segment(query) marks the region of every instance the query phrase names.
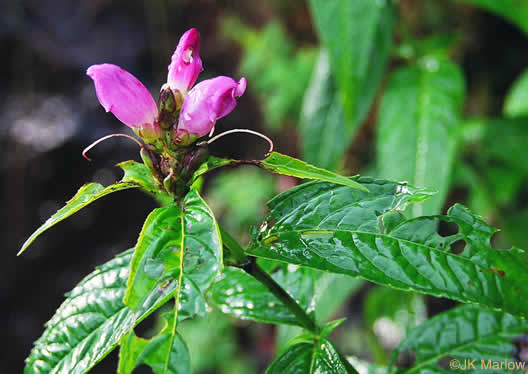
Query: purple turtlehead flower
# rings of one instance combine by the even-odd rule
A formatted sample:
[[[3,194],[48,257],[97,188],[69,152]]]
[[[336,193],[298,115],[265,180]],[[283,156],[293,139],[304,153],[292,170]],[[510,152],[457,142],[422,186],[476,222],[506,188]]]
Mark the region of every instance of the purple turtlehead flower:
[[[98,65],[93,65],[88,68],[86,73],[94,82],[97,96],[99,101],[107,112],[112,112],[121,122],[130,127],[141,137],[148,141],[149,140],[158,138],[161,134],[161,130],[156,123],[158,112],[156,104],[152,96],[147,89],[138,79],[128,72],[118,66],[111,64],[102,64]]]
[[[171,59],[171,63],[168,68],[168,75],[167,84],[173,91],[178,90],[183,97],[196,81],[198,76],[203,69],[202,62],[199,56],[200,44],[200,39],[199,32],[193,28],[183,34]]]
[[[168,70],[167,87],[173,92],[176,105],[170,113],[161,100],[161,116],[153,98],[145,86],[134,76],[116,65],[108,64],[93,65],[87,69],[87,75],[93,79],[98,99],[107,112],[111,112],[122,122],[133,129],[136,134],[148,143],[155,144],[162,140],[164,131],[160,125],[160,120],[166,129],[172,128],[174,142],[180,145],[187,145],[210,132],[218,119],[223,117],[232,111],[236,105],[236,98],[244,93],[246,86],[245,77],[238,82],[228,77],[221,76],[201,82],[187,93],[194,84],[199,74],[203,69],[199,55],[200,43],[199,34],[196,29],[190,29],[181,38],[172,58]],[[178,113],[180,103],[182,110]],[[169,113],[168,118],[163,115]],[[179,124],[174,123],[177,118]]]
[[[237,82],[229,77],[223,76],[219,76],[199,83],[188,93],[183,103],[181,110],[177,128],[175,128],[174,136],[175,142],[184,145],[192,143],[196,139],[210,133],[215,125],[216,121],[230,113],[236,107],[236,98],[240,97],[245,91],[246,87],[246,79],[242,78]]]

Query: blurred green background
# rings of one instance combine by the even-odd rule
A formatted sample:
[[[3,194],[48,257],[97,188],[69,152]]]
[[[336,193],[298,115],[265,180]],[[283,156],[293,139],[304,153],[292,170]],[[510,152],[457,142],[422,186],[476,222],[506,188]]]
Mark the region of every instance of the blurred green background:
[[[140,160],[136,144],[119,138],[107,141],[91,151],[92,163],[80,157],[83,148],[100,137],[115,132],[131,133],[98,104],[91,80],[84,75],[88,65],[111,61],[134,74],[155,94],[166,79],[167,64],[181,34],[195,26],[202,36],[201,55],[205,70],[200,79],[221,75],[248,78],[248,90],[233,113],[218,122],[217,132],[234,128],[250,128],[271,136],[278,151],[348,175],[358,173],[389,178],[376,156],[378,112],[392,72],[409,62],[426,57],[448,57],[462,68],[466,97],[456,129],[457,139],[442,210],[456,202],[464,203],[502,231],[495,236],[495,247],[528,247],[528,74],[528,51],[527,22],[514,11],[504,15],[475,6],[485,1],[419,0],[394,0],[395,21],[387,26],[392,32],[392,44],[377,86],[359,93],[372,98],[348,132],[344,130],[343,110],[334,100],[336,84],[326,58],[306,0],[227,1],[197,0],[110,1],[22,0],[0,4],[1,87],[0,138],[4,156],[1,165],[2,232],[4,242],[0,273],[0,314],[4,336],[0,353],[0,373],[22,372],[23,360],[67,291],[97,265],[134,245],[143,221],[155,203],[137,191],[126,191],[99,202],[48,232],[21,258],[14,257],[24,239],[87,181],[109,184],[121,177],[113,165],[126,159]],[[346,316],[349,320],[332,334],[343,353],[383,365],[405,331],[433,314],[451,307],[453,302],[401,293],[350,279],[341,294],[333,284],[326,285],[336,300],[328,305],[325,318]],[[292,329],[235,320],[215,310],[208,319],[184,322],[181,331],[190,349],[196,373],[261,373],[288,338],[294,336]],[[248,166],[211,173],[204,185],[204,195],[224,226],[245,244],[249,239],[249,227],[259,224],[266,211],[264,203],[274,195],[299,183],[296,179],[272,175]],[[263,158],[267,145],[258,138],[241,134],[223,138],[211,146],[211,153],[218,157]],[[94,373],[115,373],[117,351],[95,368]],[[148,319],[139,329],[147,336],[154,323]],[[356,47],[343,44],[344,50]]]

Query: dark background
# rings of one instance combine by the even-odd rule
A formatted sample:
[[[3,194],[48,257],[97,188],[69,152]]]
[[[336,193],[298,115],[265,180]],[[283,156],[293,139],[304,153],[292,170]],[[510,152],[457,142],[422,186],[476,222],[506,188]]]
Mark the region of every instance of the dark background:
[[[94,181],[106,185],[120,179],[121,171],[112,165],[127,159],[139,160],[137,145],[123,138],[110,139],[90,152],[91,163],[81,157],[82,149],[97,139],[111,133],[132,133],[111,114],[106,114],[97,101],[92,82],[84,73],[91,64],[107,62],[116,64],[136,75],[154,94],[165,81],[169,60],[181,34],[191,27],[197,27],[202,37],[201,55],[205,70],[201,78],[222,74],[239,78],[238,65],[242,52],[239,45],[223,37],[219,31],[219,24],[226,15],[238,17],[247,24],[259,28],[273,19],[281,23],[297,46],[316,46],[317,39],[306,4],[302,1],[212,1],[201,0],[177,1],[43,0],[6,1],[0,7],[0,141],[2,153],[0,165],[1,233],[4,243],[0,261],[0,316],[2,336],[0,351],[0,373],[22,372],[24,359],[43,330],[43,326],[63,300],[63,295],[96,266],[134,244],[143,221],[156,204],[138,191],[120,192],[95,203],[41,236],[24,255],[16,258],[16,253],[29,234],[69,199],[83,183]],[[464,7],[438,22],[437,28],[462,30],[467,36],[467,43],[456,57],[464,70],[468,86],[467,114],[492,114],[500,112],[502,98],[513,81],[528,64],[528,40],[515,27],[492,15],[469,7]],[[219,122],[222,129],[244,127],[267,132],[258,98],[249,89],[232,114]],[[257,138],[241,135],[221,140],[211,148],[215,155],[248,158],[260,158],[266,148]],[[362,129],[347,159],[348,165],[362,165],[373,156],[372,129],[373,122],[370,118]],[[298,135],[291,126],[273,134],[278,150],[294,156],[298,155]],[[409,21],[415,19],[416,34],[429,32],[434,23],[423,25],[418,19],[424,11],[420,1],[401,1],[400,10]],[[95,373],[115,372],[115,352],[94,369]],[[451,200],[463,200],[466,192],[462,189],[452,192]],[[265,340],[258,348],[268,360]],[[525,188],[519,202],[525,205],[528,194]],[[253,338],[240,333],[240,342]],[[283,85],[296,84],[284,76]]]

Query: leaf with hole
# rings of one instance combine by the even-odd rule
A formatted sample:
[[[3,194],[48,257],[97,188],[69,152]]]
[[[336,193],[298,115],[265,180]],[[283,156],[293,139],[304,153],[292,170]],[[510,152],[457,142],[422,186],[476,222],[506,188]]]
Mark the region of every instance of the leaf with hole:
[[[432,216],[406,220],[401,216],[393,216],[396,209],[404,209],[407,203],[420,198],[421,192],[399,184],[359,178],[369,187],[370,193],[320,182],[305,184],[280,195],[269,203],[270,213],[259,231],[254,234],[249,251],[252,255],[310,267],[321,270],[363,278],[376,283],[403,290],[411,290],[436,296],[493,307],[517,315],[528,316],[528,291],[525,285],[528,280],[527,263],[520,249],[496,250],[491,247],[490,240],[495,230],[461,205],[456,205],[450,209],[447,216]],[[436,230],[439,221],[452,222],[458,226],[459,232],[447,237],[440,236]]]
[[[137,324],[170,298],[171,294],[157,294],[148,305],[133,311],[123,304],[122,300],[126,290],[126,285],[133,249],[125,252],[98,268],[84,279],[70,292],[66,295],[66,299],[53,316],[46,324],[46,328],[43,334],[36,342],[31,354],[26,360],[25,374],[77,374],[86,373],[116,347],[122,337],[126,334]]]
[[[464,305],[435,316],[412,330],[393,352],[389,366],[389,369],[395,365],[405,365],[406,373],[419,373],[428,372],[435,373],[458,372],[458,370],[450,370],[449,365],[450,360],[458,360],[461,364],[475,360],[475,368],[468,367],[468,372],[491,372],[493,363],[510,362],[515,369],[517,348],[520,343],[519,337],[528,332],[528,321],[509,314],[474,305]],[[522,370],[509,370],[503,368],[493,372],[522,372]]]

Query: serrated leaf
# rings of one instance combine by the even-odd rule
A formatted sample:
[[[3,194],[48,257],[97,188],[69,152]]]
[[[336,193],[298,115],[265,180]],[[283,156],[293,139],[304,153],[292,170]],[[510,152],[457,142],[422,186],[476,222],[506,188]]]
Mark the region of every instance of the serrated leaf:
[[[449,360],[455,360],[462,364],[475,360],[475,370],[470,366],[463,371],[474,373],[482,373],[491,372],[492,363],[509,362],[513,363],[516,350],[514,342],[517,337],[528,332],[528,321],[509,314],[484,308],[474,305],[464,305],[438,315],[425,322],[411,331],[394,351],[389,365],[389,369],[394,365],[400,353],[413,357],[414,361],[408,369],[407,373],[420,373],[427,372],[436,373],[459,372],[456,367],[449,368]],[[502,370],[492,371],[498,373],[522,372],[522,370]]]
[[[313,16],[318,33],[329,54],[332,70],[335,74],[339,92],[346,116],[348,130],[352,132],[357,123],[361,121],[367,112],[377,87],[382,77],[385,66],[392,45],[392,7],[390,1],[358,0],[354,1],[342,0],[310,0]]]
[[[309,179],[319,180],[347,186],[361,190],[368,191],[365,187],[358,183],[353,179],[345,177],[324,169],[318,168],[300,160],[273,151],[269,156],[259,162],[262,167],[279,174]]]
[[[221,278],[214,283],[210,291],[210,299],[215,304],[225,313],[241,319],[249,319],[261,322],[302,326],[293,313],[261,283],[241,269],[235,268],[226,268]],[[309,311],[310,304],[314,293],[315,280],[311,273],[316,273],[311,269],[296,269],[291,271],[279,269],[272,277],[299,302],[300,306]]]
[[[203,292],[207,289],[222,267],[221,241],[216,221],[212,212],[196,191],[190,191],[180,205],[173,205],[156,209],[151,213],[145,222],[137,244],[132,262],[125,302],[131,309],[136,310],[143,307],[156,292],[175,292],[179,321],[189,314],[203,314],[205,307]]]
[[[67,201],[65,206],[59,210],[53,215],[42,225],[25,241],[17,255],[21,254],[32,244],[34,240],[44,232],[63,220],[69,217],[88,205],[105,196],[114,192],[120,191],[133,188],[139,188],[154,196],[161,202],[167,202],[170,197],[158,188],[154,180],[144,165],[133,161],[127,161],[117,165],[122,168],[125,174],[120,181],[107,187],[97,183],[92,183],[86,184],[80,188],[73,198]]]
[[[119,361],[118,374],[130,374],[138,365],[145,364],[150,366],[155,374],[184,374],[191,373],[190,356],[186,345],[181,336],[176,332],[175,325],[176,321],[173,313],[167,313],[162,317],[164,320],[164,326],[160,332],[150,339],[144,339],[136,336],[133,330],[125,337],[121,341]]]
[[[460,205],[455,205],[446,216],[423,217],[402,221],[388,232],[383,219],[388,213],[405,207],[406,203],[417,198],[421,194],[412,191],[407,185],[404,193],[397,183],[365,182],[369,179],[358,179],[369,187],[370,193],[323,183],[309,183],[283,193],[270,202],[270,213],[267,220],[250,244],[249,252],[253,255],[366,279],[376,283],[404,290],[412,290],[441,297],[493,307],[513,314],[528,316],[528,291],[524,285],[528,282],[527,263],[520,250],[516,249],[498,251],[490,247],[490,238],[496,230]],[[440,220],[456,223],[459,233],[446,237],[440,236],[435,230]],[[459,241],[465,241],[465,250],[459,254],[450,251],[452,245],[454,249]]]
[[[504,115],[511,118],[523,116],[528,116],[528,70],[525,70],[515,82],[508,93],[505,100],[504,107]]]
[[[379,112],[377,134],[377,149],[379,174],[387,178],[397,180],[405,180],[414,185],[439,191],[439,194],[426,203],[414,206],[412,211],[414,216],[440,213],[448,190],[450,172],[459,131],[457,126],[464,98],[464,79],[459,67],[444,59],[425,57],[416,64],[402,68],[393,73],[383,97]]]
[[[144,308],[133,311],[124,305],[122,300],[125,293],[129,267],[133,252],[132,248],[100,267],[85,278],[70,292],[66,295],[66,299],[53,316],[46,324],[46,329],[42,336],[36,341],[33,349],[26,361],[25,374],[77,374],[86,373],[116,347],[120,339],[137,324],[170,298],[172,294],[159,294]]]
[[[472,4],[488,10],[501,16],[520,27],[525,33],[528,33],[528,3],[522,0],[503,0],[499,1],[493,0],[458,0],[456,1]]]
[[[332,344],[328,339],[324,338],[317,339],[306,335],[301,335],[293,340],[280,356],[273,361],[266,371],[266,374],[299,374],[314,373],[343,374],[350,373],[344,363],[341,357]]]

